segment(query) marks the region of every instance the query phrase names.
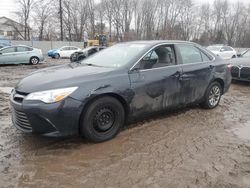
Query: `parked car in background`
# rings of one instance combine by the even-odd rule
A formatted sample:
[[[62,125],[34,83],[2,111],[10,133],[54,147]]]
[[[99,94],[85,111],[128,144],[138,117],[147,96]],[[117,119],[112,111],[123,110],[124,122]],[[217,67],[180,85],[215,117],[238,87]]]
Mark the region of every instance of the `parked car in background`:
[[[11,44],[10,40],[9,40],[5,38],[0,38],[0,49],[4,47],[11,46]]]
[[[12,117],[14,125],[19,129],[25,132],[31,132],[45,135],[56,136],[82,135],[89,140],[96,142],[101,142],[115,137],[124,125],[125,121],[140,117],[146,117],[151,114],[173,108],[185,106],[192,103],[197,103],[208,109],[214,109],[219,103],[222,95],[228,91],[231,81],[230,67],[225,61],[194,43],[178,41],[134,41],[136,42],[119,43],[83,60],[79,63],[74,65],[68,64],[45,69],[29,75],[17,84],[11,94]]]
[[[233,79],[235,80],[250,81],[250,49],[244,52],[244,53],[240,55],[240,57],[236,59],[232,59],[230,62],[232,65],[232,69],[231,71]]]
[[[70,61],[73,62],[81,61],[81,60],[85,59],[85,58],[90,56],[106,48],[105,46],[93,46],[86,48],[80,51],[74,52],[70,57]]]
[[[80,48],[72,46],[64,46],[58,49],[53,49],[48,51],[48,56],[54,58],[58,59],[61,58],[70,58],[70,57],[73,53],[81,50]]]
[[[4,47],[6,47],[11,46],[5,43],[0,43],[0,49]]]
[[[214,53],[214,54],[219,56],[224,59],[230,59],[235,58],[237,57],[237,53],[232,47],[223,45],[211,45],[213,46],[208,46],[207,49]]]
[[[41,50],[31,47],[23,45],[16,45],[18,46],[13,46],[1,48],[0,51],[0,64],[30,64],[35,65],[44,60],[44,58]]]

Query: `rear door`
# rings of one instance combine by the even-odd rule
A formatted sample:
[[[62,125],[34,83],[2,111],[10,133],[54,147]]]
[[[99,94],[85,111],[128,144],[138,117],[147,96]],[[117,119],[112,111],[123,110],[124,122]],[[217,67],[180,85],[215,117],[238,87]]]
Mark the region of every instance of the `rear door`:
[[[131,83],[131,88],[134,93],[133,99],[130,104],[131,114],[134,116],[144,115],[149,113],[159,111],[171,107],[179,105],[180,83],[179,78],[180,80],[181,69],[179,65],[177,64],[177,60],[174,45],[164,45],[157,47],[146,54],[132,69],[129,74],[130,79]]]
[[[18,59],[16,57],[16,47],[10,47],[2,49],[0,51],[0,64],[8,64],[17,63],[18,61]]]
[[[22,63],[29,63],[30,59],[31,55],[32,57],[31,52],[32,48],[30,48],[23,46],[18,46],[17,48],[16,55],[17,59]]]
[[[196,102],[202,99],[208,86],[211,81],[213,77],[212,73],[214,69],[213,57],[206,53],[206,52],[195,46],[190,44],[178,44],[177,47],[178,48],[178,52],[182,60],[182,64],[181,89],[181,96],[182,102],[184,105]]]

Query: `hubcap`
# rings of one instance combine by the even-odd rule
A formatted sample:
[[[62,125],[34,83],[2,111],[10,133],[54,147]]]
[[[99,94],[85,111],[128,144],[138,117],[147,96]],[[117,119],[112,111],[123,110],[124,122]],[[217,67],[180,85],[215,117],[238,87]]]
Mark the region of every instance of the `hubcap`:
[[[38,59],[34,58],[31,59],[32,64],[37,64],[38,63]]]
[[[109,130],[113,125],[115,121],[115,116],[114,112],[110,109],[106,107],[104,107],[97,111],[97,112],[94,117],[94,127],[96,131],[101,132],[105,132]]]
[[[218,103],[220,99],[221,93],[220,88],[217,86],[213,86],[210,91],[209,96],[209,102],[212,107],[216,106]]]

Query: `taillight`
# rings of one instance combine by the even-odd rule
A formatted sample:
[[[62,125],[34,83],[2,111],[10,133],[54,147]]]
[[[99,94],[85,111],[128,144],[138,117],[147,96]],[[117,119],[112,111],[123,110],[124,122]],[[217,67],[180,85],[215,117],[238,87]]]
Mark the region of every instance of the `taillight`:
[[[232,64],[228,64],[227,67],[230,72],[232,68]]]

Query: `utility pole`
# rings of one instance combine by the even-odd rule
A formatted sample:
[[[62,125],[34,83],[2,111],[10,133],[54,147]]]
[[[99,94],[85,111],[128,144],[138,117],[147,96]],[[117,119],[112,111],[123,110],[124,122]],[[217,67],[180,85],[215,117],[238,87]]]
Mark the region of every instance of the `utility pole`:
[[[60,11],[59,9],[60,19],[60,38],[62,42],[63,40],[63,22],[62,18],[63,20],[62,15],[62,0],[59,0],[59,7]]]

